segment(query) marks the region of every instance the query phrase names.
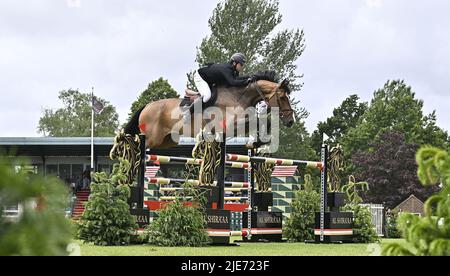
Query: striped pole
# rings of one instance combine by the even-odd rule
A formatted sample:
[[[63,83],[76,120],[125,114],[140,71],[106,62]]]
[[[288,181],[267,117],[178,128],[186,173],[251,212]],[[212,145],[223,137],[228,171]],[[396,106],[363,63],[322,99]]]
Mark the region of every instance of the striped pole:
[[[192,165],[200,165],[202,164],[202,160],[201,159],[197,159],[181,157],[159,156],[161,155],[147,155],[146,157],[146,161],[149,162],[158,162],[168,164],[166,163],[177,162],[181,162],[186,163]]]
[[[184,197],[166,196],[161,196],[160,199],[160,201],[174,201],[177,199],[193,199],[193,197]],[[248,197],[224,197],[224,201],[247,201],[248,199]]]
[[[212,237],[245,237],[249,238],[249,233],[250,233],[249,229],[244,228],[242,231],[234,231],[215,229],[208,229],[207,231],[209,236]],[[254,235],[281,235],[282,233],[282,229],[273,228],[275,229],[268,228],[265,228],[255,229],[255,227],[252,231]]]
[[[149,178],[148,181],[147,186],[155,185],[159,185],[163,186],[167,185],[186,184],[184,183],[195,186],[199,186],[200,185],[200,181],[196,180],[176,179],[164,178]],[[247,188],[249,187],[249,183],[247,182],[225,182],[225,186],[229,188]],[[216,184],[216,182],[213,183]]]
[[[165,164],[167,164],[173,162],[178,162],[185,163],[191,165],[201,165],[203,161],[201,159],[197,159],[181,157],[159,156],[161,155],[147,155],[146,157],[146,161],[149,162],[159,162]],[[246,169],[250,168],[248,163],[238,162],[226,162],[226,166],[233,168],[242,169]]]
[[[255,183],[255,173],[254,175],[255,163],[253,162],[249,162],[250,166],[250,168],[247,172],[248,181],[250,184],[248,188],[248,198],[249,208],[247,211],[247,226],[248,228],[246,236],[250,240],[252,236],[252,213],[254,209],[254,193],[256,184]],[[249,149],[248,151],[248,155],[249,161],[253,156],[253,149]]]
[[[138,193],[138,197],[137,208],[140,209],[144,208],[144,194],[145,174],[145,159],[146,141],[146,137],[145,135],[141,135],[139,136],[140,142],[140,153],[141,151],[140,159],[141,157],[138,175],[138,185],[137,189]]]
[[[323,162],[298,160],[282,159],[261,157],[249,156],[233,154],[227,154],[226,156],[227,160],[226,165],[233,168],[249,169],[249,162],[271,164],[279,166],[300,166],[305,165],[309,168],[314,168],[323,169]],[[201,165],[202,161],[201,159],[197,159],[181,157],[175,157],[155,155],[147,155],[146,160],[148,162],[158,162],[166,164],[173,162],[180,162],[189,164],[194,165]]]
[[[225,197],[225,184],[226,156],[226,150],[227,146],[226,141],[226,136],[224,131],[221,135],[222,139],[223,140],[219,143],[220,149],[220,163],[215,174],[216,174],[217,183],[218,191],[219,189],[217,204],[217,209],[222,210],[224,209],[225,205],[226,198]],[[224,124],[225,126],[225,120],[224,122],[223,126]]]
[[[325,164],[324,168],[322,169],[321,176],[321,187],[320,198],[321,196],[320,205],[320,242],[324,243],[325,229],[325,216],[327,208],[328,203],[327,205],[328,184],[327,180],[328,174],[327,170],[328,150],[328,146],[324,144],[325,145],[322,145],[321,153],[321,157],[323,164]]]
[[[281,159],[272,158],[249,156],[233,154],[227,154],[227,159],[228,161],[237,162],[247,162],[262,163],[275,165],[280,166],[294,166],[294,165],[298,166],[305,165],[309,168],[315,168],[322,169],[323,167],[323,162],[297,160]]]
[[[160,188],[159,191],[162,192],[173,192],[182,191],[186,189],[181,187],[177,187],[175,188]],[[249,189],[247,188],[225,188],[225,191],[228,192],[241,192],[246,191]]]

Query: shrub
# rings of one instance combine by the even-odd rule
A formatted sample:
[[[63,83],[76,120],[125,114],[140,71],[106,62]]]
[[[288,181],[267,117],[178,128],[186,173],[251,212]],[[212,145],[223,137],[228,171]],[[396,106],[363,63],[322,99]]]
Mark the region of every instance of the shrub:
[[[425,217],[421,218],[412,214],[401,214],[398,219],[398,224],[403,236],[406,240],[406,244],[400,244],[396,243],[386,246],[383,251],[383,255],[418,256],[450,256],[450,250],[450,157],[447,152],[431,147],[423,147],[417,154],[417,163],[419,164],[418,175],[421,182],[424,186],[441,185],[442,187],[441,191],[427,200],[424,207]]]
[[[283,232],[285,236],[289,241],[298,242],[303,242],[309,240],[314,240],[314,228],[316,211],[317,213],[320,208],[320,196],[315,190],[314,192],[310,176],[305,176],[305,190],[299,191],[296,193],[295,198],[291,204],[292,212],[290,217],[285,224]]]
[[[204,213],[201,208],[197,208],[190,206],[186,206],[179,200],[177,200],[172,203],[168,204],[164,209],[159,212],[158,217],[146,229],[147,237],[149,244],[166,247],[199,247],[206,246],[210,241],[208,234],[205,230],[207,226]]]
[[[96,245],[105,246],[110,246],[115,245],[117,246],[130,244],[132,237],[135,233],[138,227],[130,211],[130,207],[127,202],[130,195],[130,189],[128,185],[120,185],[127,179],[125,172],[130,164],[125,160],[120,160],[120,163],[114,166],[113,173],[109,176],[105,173],[97,173],[93,175],[94,182],[91,185],[91,194],[84,213],[78,224],[78,237],[85,242],[91,242]]]
[[[370,243],[379,242],[380,240],[376,232],[375,227],[372,222],[372,215],[370,207],[356,204],[348,204],[343,207],[343,211],[353,212],[353,222],[354,220],[353,229],[354,233],[353,238],[353,242],[358,243]]]
[[[401,238],[401,233],[398,227],[397,221],[398,219],[398,214],[392,213],[390,213],[386,215],[386,232],[387,238],[396,239]]]

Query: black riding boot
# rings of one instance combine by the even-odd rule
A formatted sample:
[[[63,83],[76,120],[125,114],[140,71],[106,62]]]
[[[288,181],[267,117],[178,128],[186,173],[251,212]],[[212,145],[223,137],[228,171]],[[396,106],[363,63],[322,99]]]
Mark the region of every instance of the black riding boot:
[[[202,104],[203,107],[203,99],[202,97],[198,97],[190,106],[186,106],[186,108],[182,110],[184,110],[183,118],[184,124],[185,124],[189,123],[191,119],[194,115],[193,116],[195,110],[196,105]],[[198,110],[201,107],[197,107]]]
[[[192,104],[189,109],[190,114],[193,114],[195,110],[196,105],[199,110],[200,106],[197,106],[198,105],[201,104],[202,106],[202,110],[203,108],[203,97],[200,97],[196,99]]]

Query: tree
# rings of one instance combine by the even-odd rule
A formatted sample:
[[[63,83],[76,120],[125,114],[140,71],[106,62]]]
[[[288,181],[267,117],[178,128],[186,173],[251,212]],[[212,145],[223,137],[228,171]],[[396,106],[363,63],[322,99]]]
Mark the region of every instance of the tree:
[[[432,113],[426,116],[424,120],[423,131],[423,145],[431,145],[438,146],[447,150],[450,151],[450,140],[447,132],[443,130],[437,126],[437,120],[436,111],[433,111]]]
[[[369,183],[369,191],[363,194],[363,198],[366,202],[383,204],[384,202],[388,208],[394,208],[403,200],[412,194],[424,200],[437,190],[423,187],[418,180],[416,175],[417,171],[417,165],[415,159],[415,154],[418,149],[417,145],[407,143],[405,135],[397,131],[390,131],[383,134],[374,142],[369,145],[373,148],[373,152],[360,152],[354,155],[352,162],[357,165],[360,169],[355,178]]]
[[[354,128],[350,129],[343,140],[346,156],[351,156],[359,150],[366,152],[370,151],[370,145],[380,134],[390,130],[395,130],[405,134],[406,142],[421,145],[431,145],[448,147],[449,141],[448,134],[436,126],[436,117],[434,112],[428,116],[424,116],[423,111],[423,101],[416,99],[415,95],[410,86],[407,86],[404,81],[397,80],[387,82],[382,89],[380,89],[374,93],[374,97],[368,109],[361,118],[360,123]]]
[[[132,104],[131,109],[129,116],[129,119],[141,108],[152,102],[154,102],[162,99],[177,98],[179,97],[178,93],[173,89],[169,82],[161,77],[157,80],[149,84],[147,90],[143,91],[137,100]]]
[[[279,0],[225,0],[218,4],[208,22],[211,32],[209,36],[205,37],[197,50],[196,62],[200,65],[222,62],[228,62],[230,57],[237,52],[243,52],[247,57],[247,62],[243,74],[249,74],[261,71],[272,70],[277,72],[277,77],[281,79],[286,78],[290,80],[290,87],[292,91],[299,91],[303,85],[299,82],[302,76],[297,74],[297,67],[296,63],[305,49],[304,33],[301,29],[275,31],[275,28],[281,24],[282,16],[279,12]],[[289,130],[282,126],[280,130],[280,139],[283,143],[277,155],[288,154],[288,157],[297,158],[301,156],[306,159],[313,153],[310,147],[309,135],[302,121]],[[300,102],[293,99],[292,106],[296,111],[297,122],[309,116],[305,108],[297,108]],[[194,87],[191,73],[189,86]]]
[[[282,16],[279,12],[279,0],[225,0],[218,4],[208,22],[212,33],[204,38],[198,50],[196,61],[201,65],[220,62],[227,62],[233,53],[240,52],[244,53],[248,59],[244,73],[251,73],[268,70],[273,70],[277,72],[280,78],[288,78],[291,82],[294,91],[299,91],[302,85],[299,81],[302,76],[297,75],[296,71],[297,67],[295,63],[302,54],[305,48],[304,33],[300,29],[288,30],[282,30],[275,33],[274,29],[282,22]]]
[[[296,159],[313,160],[315,157],[315,151],[310,147],[311,143],[310,136],[306,129],[305,124],[302,120],[308,116],[308,113],[303,109],[298,109],[295,102],[291,107],[295,110],[294,115],[296,118],[296,122],[290,129],[280,124],[280,142],[279,149],[274,155],[280,158],[291,159],[298,160]]]
[[[328,143],[332,141],[334,143],[341,143],[342,137],[346,135],[349,130],[357,126],[361,118],[368,108],[368,103],[364,102],[360,103],[358,95],[351,95],[343,101],[341,105],[333,111],[333,116],[328,118],[325,122],[318,122],[317,130],[313,132],[312,137],[312,148],[317,151],[319,151],[321,147],[322,143],[322,138],[324,133],[330,137]]]
[[[91,93],[82,93],[77,90],[68,89],[60,92],[59,98],[65,107],[55,110],[49,109],[45,109],[42,116],[39,121],[38,132],[51,137],[91,137]],[[103,113],[95,115],[95,128],[94,135],[98,137],[105,137],[114,136],[119,124],[118,117],[115,107],[108,102],[100,98],[96,99],[103,104],[104,108]]]

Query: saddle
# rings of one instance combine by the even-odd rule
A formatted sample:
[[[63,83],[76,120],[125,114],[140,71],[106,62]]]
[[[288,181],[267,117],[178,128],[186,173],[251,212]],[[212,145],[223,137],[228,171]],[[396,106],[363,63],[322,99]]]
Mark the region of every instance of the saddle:
[[[180,105],[180,107],[186,107],[190,106],[193,102],[201,96],[200,93],[197,92],[186,88],[184,97]]]
[[[185,109],[191,107],[194,102],[201,97],[200,93],[186,88],[184,97],[180,105],[180,107]],[[205,109],[209,107],[214,106],[218,97],[217,88],[216,86],[210,86],[211,90],[211,98],[207,103],[203,103],[203,109]]]

